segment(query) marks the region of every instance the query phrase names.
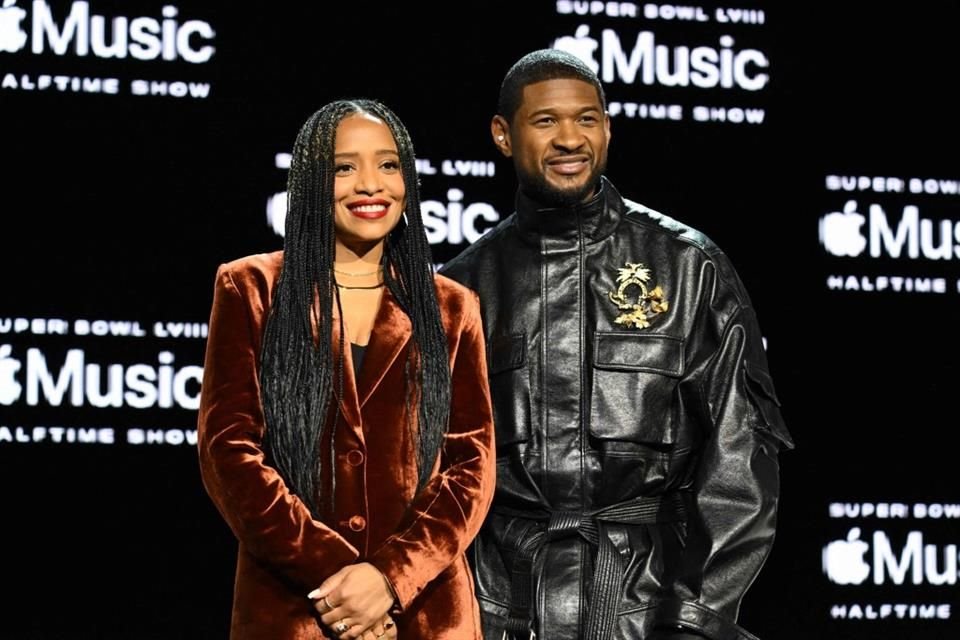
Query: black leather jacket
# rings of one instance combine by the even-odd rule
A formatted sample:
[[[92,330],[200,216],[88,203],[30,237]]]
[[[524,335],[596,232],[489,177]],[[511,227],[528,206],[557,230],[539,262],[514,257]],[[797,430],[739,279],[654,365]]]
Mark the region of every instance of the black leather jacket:
[[[589,203],[566,209],[544,209],[519,193],[516,211],[440,270],[478,292],[483,309],[497,441],[497,487],[494,506],[471,552],[487,639],[526,638],[532,630],[540,640],[651,639],[656,629],[686,629],[716,640],[755,638],[736,624],[741,599],[765,562],[773,542],[779,491],[778,450],[794,446],[781,416],[751,300],[726,255],[701,233],[625,198],[604,177],[600,193]]]

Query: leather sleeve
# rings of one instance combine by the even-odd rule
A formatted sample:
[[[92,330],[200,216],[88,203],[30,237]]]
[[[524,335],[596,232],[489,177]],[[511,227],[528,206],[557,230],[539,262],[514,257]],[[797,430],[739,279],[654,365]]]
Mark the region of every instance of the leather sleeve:
[[[779,494],[779,450],[794,446],[784,423],[769,373],[759,325],[748,298],[731,267],[721,264],[716,282],[711,283],[709,304],[705,304],[700,326],[704,332],[699,357],[687,383],[699,391],[706,426],[703,446],[691,485],[692,505],[682,566],[674,590],[677,600],[664,606],[657,620],[671,627],[689,628],[714,640],[739,640],[755,638],[735,623],[743,597],[766,561],[774,540]]]

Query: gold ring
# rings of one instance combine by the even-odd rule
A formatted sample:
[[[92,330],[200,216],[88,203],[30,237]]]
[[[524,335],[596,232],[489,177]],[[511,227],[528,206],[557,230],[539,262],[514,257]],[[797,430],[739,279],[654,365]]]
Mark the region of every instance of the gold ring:
[[[341,619],[334,627],[335,632],[341,634],[347,631],[349,627]]]
[[[323,596],[322,600],[324,604],[328,609],[328,611],[335,609],[334,605],[332,605],[328,599],[328,596]]]

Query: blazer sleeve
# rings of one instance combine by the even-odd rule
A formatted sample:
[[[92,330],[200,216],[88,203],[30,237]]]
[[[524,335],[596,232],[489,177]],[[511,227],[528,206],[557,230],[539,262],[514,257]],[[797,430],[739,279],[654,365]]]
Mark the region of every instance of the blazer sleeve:
[[[442,446],[439,469],[414,499],[410,511],[413,516],[402,529],[390,537],[368,559],[389,581],[400,607],[404,608],[435,578],[465,551],[477,533],[490,507],[495,487],[495,451],[491,401],[487,378],[486,354],[478,299],[471,291],[466,300],[462,325],[455,340],[451,340],[451,401],[449,427]]]
[[[267,305],[265,288],[247,274],[236,274],[222,264],[218,269],[208,330],[198,421],[198,442],[201,477],[208,494],[245,551],[307,590],[316,587],[328,576],[356,559],[359,552],[335,531],[313,518],[305,504],[290,491],[277,471],[264,460],[263,437],[265,427],[258,377],[259,347]]]
[[[753,308],[730,266],[726,278],[721,278],[710,304],[704,306],[709,316],[703,325],[708,333],[720,337],[694,376],[693,385],[700,390],[699,401],[707,422],[705,440],[691,484],[692,497],[686,546],[674,591],[678,597],[659,611],[659,622],[668,628],[690,628],[714,640],[746,640],[754,637],[736,624],[742,598],[759,573],[773,545],[780,488],[778,454],[782,448],[792,448],[793,442],[785,426],[769,372],[762,337]]]

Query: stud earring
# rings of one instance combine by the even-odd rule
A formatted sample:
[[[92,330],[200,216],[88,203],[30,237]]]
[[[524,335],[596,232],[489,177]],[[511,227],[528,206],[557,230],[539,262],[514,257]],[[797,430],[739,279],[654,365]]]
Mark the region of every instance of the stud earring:
[[[498,135],[497,137],[498,141],[504,141],[504,136],[502,135]]]

